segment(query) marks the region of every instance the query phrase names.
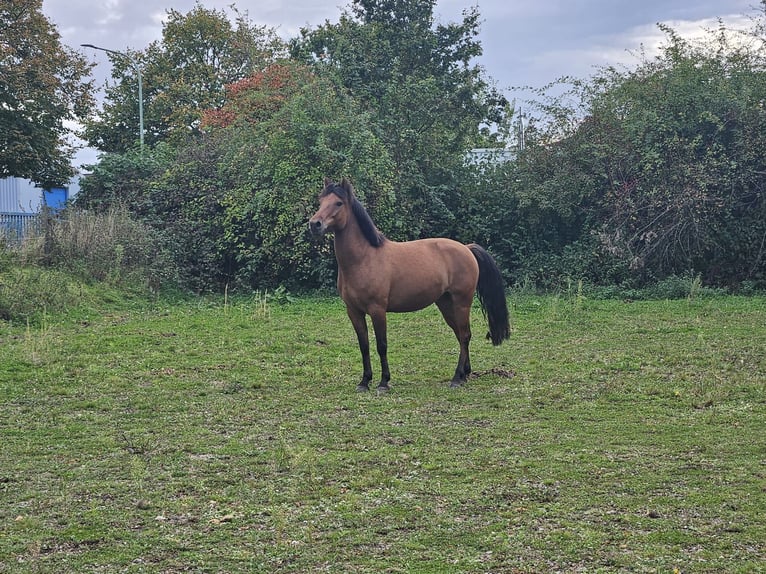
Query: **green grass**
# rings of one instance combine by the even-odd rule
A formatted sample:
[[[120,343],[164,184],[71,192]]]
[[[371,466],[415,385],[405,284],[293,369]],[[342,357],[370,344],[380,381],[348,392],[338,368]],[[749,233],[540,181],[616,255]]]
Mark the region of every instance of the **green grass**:
[[[474,313],[473,367],[480,373],[461,389],[449,389],[458,347],[435,309],[390,317],[389,342],[393,391],[385,395],[355,393],[361,369],[353,330],[338,299],[302,299],[286,305],[261,297],[233,303],[199,302],[48,318],[31,327],[0,325],[0,572],[410,572],[766,572],[766,299],[729,297],[631,303],[550,297],[513,299],[514,335],[496,349],[482,338],[486,327],[479,312]]]

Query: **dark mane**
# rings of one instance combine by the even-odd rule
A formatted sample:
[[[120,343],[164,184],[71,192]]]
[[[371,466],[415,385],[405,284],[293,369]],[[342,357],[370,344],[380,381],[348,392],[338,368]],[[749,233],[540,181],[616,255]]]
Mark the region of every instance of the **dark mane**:
[[[332,193],[344,200],[350,202],[352,212],[355,217],[364,236],[373,247],[379,247],[386,241],[386,237],[378,230],[372,219],[362,204],[356,197],[350,184],[344,180],[343,184],[329,183],[320,194],[320,197],[324,197]]]

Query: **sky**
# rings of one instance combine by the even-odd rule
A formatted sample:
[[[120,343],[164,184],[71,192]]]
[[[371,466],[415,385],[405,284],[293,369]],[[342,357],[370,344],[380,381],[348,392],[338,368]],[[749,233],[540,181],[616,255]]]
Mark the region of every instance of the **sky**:
[[[479,39],[484,53],[477,62],[510,100],[523,99],[528,92],[512,88],[527,86],[539,88],[563,76],[588,78],[602,66],[619,65],[634,66],[639,63],[638,53],[643,48],[649,54],[653,53],[665,37],[656,24],[665,23],[685,37],[700,36],[705,29],[717,29],[719,18],[730,28],[750,28],[750,18],[756,14],[758,0],[437,0],[434,10],[435,20],[440,23],[460,22],[465,8],[478,6],[482,21]],[[106,53],[79,47],[87,43],[118,51],[145,49],[152,41],[160,39],[167,10],[173,9],[184,14],[193,9],[196,0],[43,0],[43,13],[56,25],[64,44],[80,51],[97,65],[93,72],[97,86],[102,86],[111,72]],[[232,13],[229,7],[233,4],[255,24],[273,27],[285,39],[296,37],[301,27],[317,27],[326,21],[337,22],[341,12],[351,4],[348,0],[199,0],[204,7]],[[97,157],[94,150],[81,150],[74,163],[94,163]]]

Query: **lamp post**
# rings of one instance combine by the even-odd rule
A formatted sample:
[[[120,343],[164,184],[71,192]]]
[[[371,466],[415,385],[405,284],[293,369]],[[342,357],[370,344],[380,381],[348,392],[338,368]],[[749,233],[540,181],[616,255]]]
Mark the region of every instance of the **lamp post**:
[[[142,80],[142,76],[140,67],[135,59],[129,54],[89,44],[81,44],[81,46],[103,51],[112,54],[126,58],[131,64],[137,74],[138,82],[138,93],[139,115],[139,135],[141,152],[143,152],[144,136],[143,105]]]

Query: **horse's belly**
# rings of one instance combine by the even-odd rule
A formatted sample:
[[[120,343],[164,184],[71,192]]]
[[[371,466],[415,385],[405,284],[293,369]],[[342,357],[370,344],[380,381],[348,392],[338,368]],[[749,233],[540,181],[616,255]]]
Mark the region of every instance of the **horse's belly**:
[[[411,300],[399,302],[389,302],[387,311],[395,313],[400,313],[417,311],[429,306],[430,304],[434,303],[435,299],[425,299],[421,300]]]
[[[393,287],[390,293],[387,309],[390,312],[408,312],[420,310],[432,304],[445,293],[445,289],[433,287],[419,290],[409,289],[404,290]]]

